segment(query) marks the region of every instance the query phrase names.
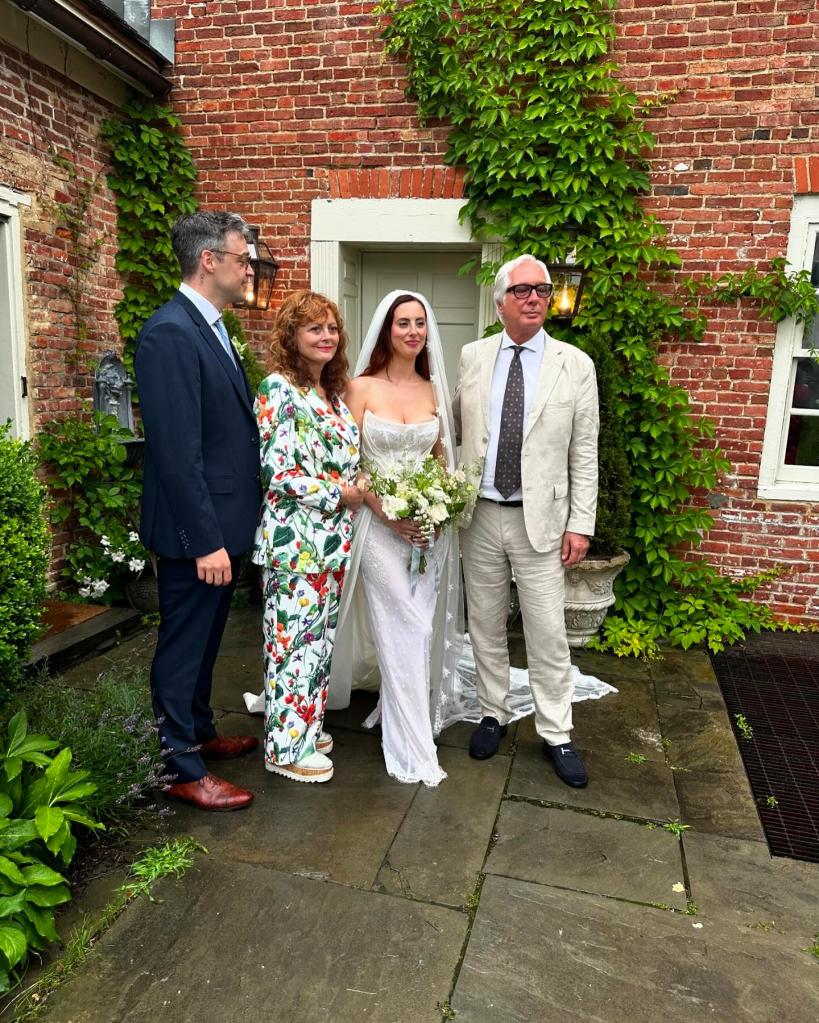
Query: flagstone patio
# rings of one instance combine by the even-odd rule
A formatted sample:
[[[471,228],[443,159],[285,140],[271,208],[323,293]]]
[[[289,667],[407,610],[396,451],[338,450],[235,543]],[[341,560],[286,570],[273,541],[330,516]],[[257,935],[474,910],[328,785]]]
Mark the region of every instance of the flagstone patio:
[[[565,788],[544,759],[530,719],[511,729],[496,758],[473,762],[466,753],[470,726],[458,725],[440,736],[440,759],[450,777],[437,789],[401,785],[384,774],[378,737],[360,727],[373,698],[357,693],[351,708],[327,718],[335,743],[335,777],[329,785],[299,785],[264,772],[260,755],[225,764],[219,773],[254,790],[257,798],[246,812],[211,815],[177,804],[170,831],[199,839],[209,850],[181,880],[166,880],[157,887],[158,902],[138,901],[118,919],[77,974],[53,995],[42,1018],[52,1023],[212,1023],[243,1020],[422,1023],[452,1018],[469,1023],[722,1021],[731,1023],[818,1023],[819,964],[809,951],[819,927],[819,866],[770,857],[707,654],[673,651],[662,661],[645,665],[585,652],[576,659],[581,668],[616,685],[620,694],[575,706],[575,739],[586,758],[592,780],[584,791]],[[261,720],[242,713],[241,691],[259,689],[261,674],[256,608],[233,611],[220,660],[214,699],[224,733],[261,732]],[[81,686],[114,663],[150,658],[153,635],[145,632],[66,674]],[[522,642],[513,638],[513,660],[525,665]],[[679,820],[688,830],[662,827]]]

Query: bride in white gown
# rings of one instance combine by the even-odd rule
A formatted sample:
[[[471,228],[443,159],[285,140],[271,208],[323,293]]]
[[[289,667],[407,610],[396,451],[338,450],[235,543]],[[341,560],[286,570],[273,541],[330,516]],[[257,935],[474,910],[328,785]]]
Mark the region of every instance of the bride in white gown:
[[[381,720],[383,752],[388,773],[400,781],[437,785],[446,775],[439,765],[433,734],[442,728],[447,679],[454,679],[462,632],[457,533],[446,529],[427,553],[427,567],[412,593],[408,566],[413,544],[423,546],[426,540],[411,521],[389,521],[382,512],[379,499],[369,492],[355,522],[352,559],[346,580],[332,664],[328,708],[347,706],[351,687],[380,688],[379,706],[366,724]],[[454,438],[437,324],[425,298],[415,293],[393,292],[382,301],[373,317],[345,400],[362,428],[363,461],[383,473],[396,464],[423,458],[432,451],[454,469]]]

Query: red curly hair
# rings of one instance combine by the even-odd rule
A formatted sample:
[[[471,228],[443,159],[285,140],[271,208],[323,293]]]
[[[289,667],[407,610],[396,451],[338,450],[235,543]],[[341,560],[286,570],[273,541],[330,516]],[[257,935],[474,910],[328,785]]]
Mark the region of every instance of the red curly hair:
[[[338,347],[331,361],[324,366],[319,380],[330,398],[343,395],[349,381],[347,353],[348,341],[340,311],[335,303],[323,295],[309,290],[300,290],[290,294],[278,309],[273,323],[270,350],[272,358],[272,371],[282,375],[302,388],[312,387],[314,383],[307,364],[298,351],[297,342],[298,329],[310,323],[323,322],[332,316],[338,327]]]

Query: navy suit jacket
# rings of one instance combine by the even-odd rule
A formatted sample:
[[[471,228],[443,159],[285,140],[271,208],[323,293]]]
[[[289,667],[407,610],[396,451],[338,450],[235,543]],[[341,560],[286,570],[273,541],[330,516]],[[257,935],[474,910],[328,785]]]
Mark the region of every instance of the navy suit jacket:
[[[260,511],[260,468],[258,431],[248,383],[240,363],[238,371],[203,316],[185,296],[178,292],[146,322],[137,340],[135,366],[145,440],[145,451],[140,538],[146,547],[167,558],[194,558],[225,548],[230,555],[240,555],[252,545]]]

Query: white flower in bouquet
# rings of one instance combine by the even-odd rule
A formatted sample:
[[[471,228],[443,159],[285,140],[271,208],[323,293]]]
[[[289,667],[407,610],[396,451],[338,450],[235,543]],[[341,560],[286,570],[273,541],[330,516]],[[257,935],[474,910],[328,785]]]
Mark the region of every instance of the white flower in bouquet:
[[[404,516],[405,513],[409,511],[409,505],[406,499],[395,495],[385,494],[382,498],[382,508],[387,518],[394,521]]]
[[[428,517],[433,523],[437,525],[445,523],[449,516],[449,512],[444,502],[440,502],[431,506],[427,513]]]
[[[110,550],[109,553],[111,560],[115,563],[121,563],[125,561],[125,552],[120,550]]]
[[[128,562],[128,566],[131,571],[138,572],[142,571],[144,568],[146,563],[145,560],[141,560],[136,558],[131,558]]]
[[[463,469],[451,473],[438,458],[430,454],[422,459],[414,458],[394,464],[386,473],[369,466],[370,485],[374,494],[380,498],[384,515],[391,520],[411,520],[434,542],[434,535],[439,529],[455,525],[460,515],[476,494],[477,489]],[[411,572],[416,564],[420,565],[419,571],[424,572],[424,554],[411,558]]]
[[[128,535],[128,539],[133,543],[138,543],[140,540],[138,533],[135,531],[130,531]]]

